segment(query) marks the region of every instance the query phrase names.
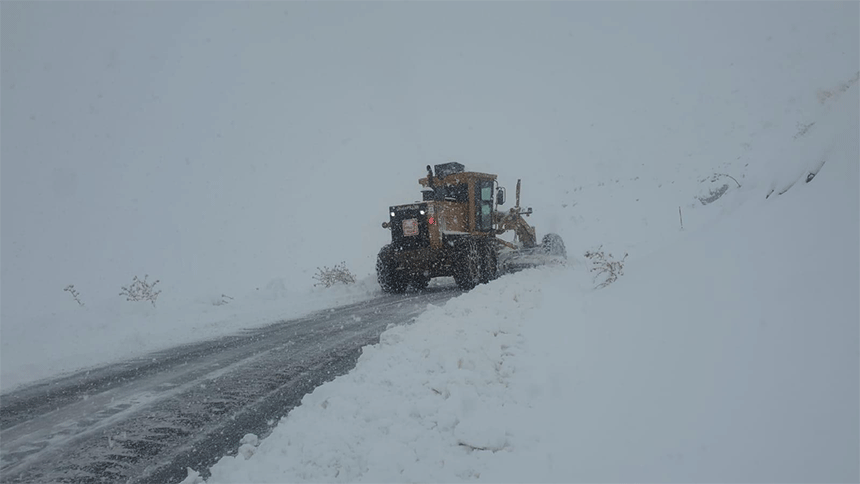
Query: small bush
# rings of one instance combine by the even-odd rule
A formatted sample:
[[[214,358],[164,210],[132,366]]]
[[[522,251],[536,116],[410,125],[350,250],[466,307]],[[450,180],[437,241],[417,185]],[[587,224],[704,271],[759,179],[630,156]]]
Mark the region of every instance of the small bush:
[[[720,184],[720,180],[726,178],[731,179],[740,189],[741,185],[735,178],[730,175],[722,173],[713,173],[713,174],[700,180],[700,183],[709,183],[708,194],[702,193],[696,197],[703,206],[714,202],[723,196],[730,188],[729,184],[725,183]]]
[[[212,302],[213,306],[220,306],[225,305],[229,303],[229,301],[233,300],[234,298],[229,296],[225,294],[223,294],[218,298],[214,298]]]
[[[727,192],[729,188],[729,184],[724,184],[716,189],[710,188],[708,195],[701,195],[696,197],[702,205],[707,205],[714,202],[723,196]]]
[[[80,300],[80,296],[79,292],[75,289],[73,284],[71,284],[64,288],[64,292],[69,292],[74,299],[80,306],[84,306],[84,303]]]
[[[325,266],[322,268],[317,267],[317,273],[312,277],[318,282],[313,285],[316,286],[320,286],[321,285],[328,288],[338,283],[347,284],[351,284],[356,282],[355,275],[350,272],[346,266],[344,261],[331,268]]]
[[[858,71],[852,78],[847,81],[839,83],[837,86],[829,89],[818,89],[817,96],[818,100],[821,104],[825,104],[829,99],[838,97],[841,94],[845,92],[860,80],[860,71]]]
[[[153,287],[161,281],[157,280],[151,283],[147,282],[148,275],[145,275],[143,281],[134,275],[132,284],[128,286],[122,286],[119,295],[126,296],[126,301],[150,301],[154,307],[157,298],[161,291],[155,291]]]
[[[628,255],[627,252],[621,260],[613,260],[613,256],[610,252],[607,256],[602,249],[602,245],[596,249],[585,253],[585,257],[591,260],[592,264],[589,272],[595,272],[594,278],[594,282],[601,278],[604,280],[595,288],[603,288],[616,281],[619,276],[623,275],[623,264]]]
[[[815,122],[804,124],[800,122],[797,122],[797,126],[798,132],[794,135],[793,139],[797,139],[807,134],[810,129],[815,125]]]

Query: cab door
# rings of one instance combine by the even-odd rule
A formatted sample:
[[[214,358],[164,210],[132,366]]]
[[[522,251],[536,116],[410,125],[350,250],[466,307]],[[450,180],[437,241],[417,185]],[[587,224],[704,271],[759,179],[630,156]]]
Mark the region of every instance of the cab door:
[[[493,190],[494,184],[493,180],[478,180],[475,184],[476,191],[475,196],[476,203],[475,224],[475,230],[482,232],[489,232],[493,230],[492,224],[493,198]]]

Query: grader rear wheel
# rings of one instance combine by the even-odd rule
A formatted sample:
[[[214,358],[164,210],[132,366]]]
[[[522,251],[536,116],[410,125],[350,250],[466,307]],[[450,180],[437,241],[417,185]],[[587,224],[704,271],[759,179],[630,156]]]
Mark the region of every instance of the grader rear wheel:
[[[398,264],[390,255],[391,250],[390,245],[386,245],[380,251],[377,258],[376,266],[378,283],[384,292],[397,294],[405,292],[408,282],[396,269]]]
[[[487,283],[497,278],[497,256],[494,244],[488,241],[481,245],[482,252],[481,283]]]
[[[460,243],[457,252],[457,265],[454,274],[455,281],[460,288],[466,290],[471,290],[480,282],[482,269],[481,264],[481,255],[478,244],[474,239],[467,239]]]

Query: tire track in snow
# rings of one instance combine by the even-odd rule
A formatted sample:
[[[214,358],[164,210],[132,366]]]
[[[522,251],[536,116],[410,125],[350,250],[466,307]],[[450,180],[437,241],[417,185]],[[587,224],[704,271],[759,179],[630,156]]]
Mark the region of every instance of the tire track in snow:
[[[321,311],[303,318],[281,322],[218,339],[181,346],[128,361],[91,369],[30,386],[3,396],[0,406],[0,481],[5,482],[179,482],[185,477],[185,468],[206,469],[224,455],[235,452],[244,433],[256,433],[262,437],[308,393],[321,384],[352,369],[364,345],[375,343],[389,324],[407,324],[430,304],[438,304],[460,293],[450,288],[433,288],[428,291],[400,296],[384,296],[374,300]]]

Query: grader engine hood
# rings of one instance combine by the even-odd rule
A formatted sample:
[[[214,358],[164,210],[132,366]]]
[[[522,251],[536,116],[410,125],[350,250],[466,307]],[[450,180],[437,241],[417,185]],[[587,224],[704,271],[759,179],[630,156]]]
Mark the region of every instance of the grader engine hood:
[[[392,237],[392,243],[398,250],[411,250],[426,247],[430,245],[430,240],[428,222],[428,207],[426,203],[395,206],[390,207],[390,216],[389,225]]]

